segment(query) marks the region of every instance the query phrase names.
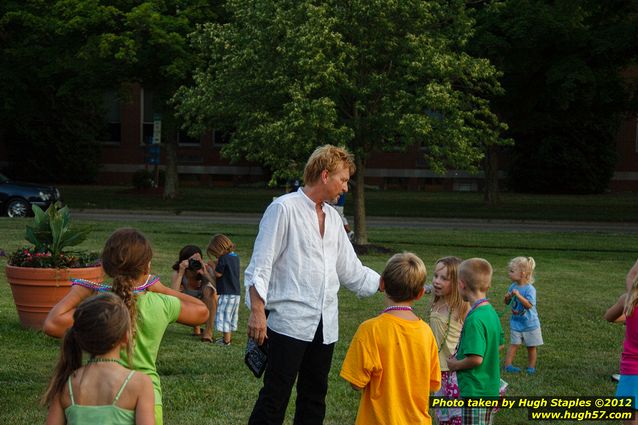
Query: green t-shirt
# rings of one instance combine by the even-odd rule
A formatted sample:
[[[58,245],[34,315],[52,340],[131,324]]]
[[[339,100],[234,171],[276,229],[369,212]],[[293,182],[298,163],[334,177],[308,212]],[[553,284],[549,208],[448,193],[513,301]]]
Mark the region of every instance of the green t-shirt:
[[[160,381],[156,368],[156,361],[163,336],[169,324],[177,321],[181,308],[181,303],[179,299],[172,296],[150,292],[144,292],[137,297],[137,324],[132,369],[144,373],[150,377],[153,383],[155,398],[155,405],[162,405],[162,395]],[[124,366],[128,367],[128,359],[124,349],[121,354]]]
[[[471,369],[459,370],[457,374],[458,384],[461,397],[499,397],[500,378],[499,355],[499,347],[503,342],[503,332],[499,318],[491,304],[485,304],[478,307],[467,316],[461,333],[457,357],[460,361],[469,355],[477,355],[483,357],[482,365]]]

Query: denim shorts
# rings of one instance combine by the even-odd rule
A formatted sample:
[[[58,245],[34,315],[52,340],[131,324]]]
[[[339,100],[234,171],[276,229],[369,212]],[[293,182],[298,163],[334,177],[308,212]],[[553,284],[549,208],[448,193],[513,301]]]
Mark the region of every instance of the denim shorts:
[[[541,331],[540,327],[531,331],[520,332],[511,330],[510,344],[515,345],[520,345],[524,343],[527,347],[534,347],[538,346],[543,345],[543,340]]]

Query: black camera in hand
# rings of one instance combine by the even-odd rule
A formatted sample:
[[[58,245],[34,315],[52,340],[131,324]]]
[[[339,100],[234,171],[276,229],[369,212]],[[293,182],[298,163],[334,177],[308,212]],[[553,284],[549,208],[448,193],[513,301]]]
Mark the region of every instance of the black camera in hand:
[[[195,259],[191,258],[190,258],[188,263],[188,267],[187,268],[192,271],[197,271],[201,269],[203,267],[202,266],[201,262]]]

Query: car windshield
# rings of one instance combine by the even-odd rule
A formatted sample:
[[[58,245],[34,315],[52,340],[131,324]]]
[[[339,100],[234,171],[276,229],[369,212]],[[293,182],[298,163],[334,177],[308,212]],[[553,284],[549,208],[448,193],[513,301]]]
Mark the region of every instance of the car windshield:
[[[3,183],[5,183],[9,181],[9,179],[5,176],[2,174],[0,174],[0,184]]]

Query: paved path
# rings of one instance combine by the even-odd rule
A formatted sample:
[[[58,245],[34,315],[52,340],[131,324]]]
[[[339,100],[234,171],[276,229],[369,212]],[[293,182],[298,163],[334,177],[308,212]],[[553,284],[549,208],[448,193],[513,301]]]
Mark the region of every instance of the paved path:
[[[552,232],[607,233],[638,234],[638,223],[573,222],[498,220],[472,219],[439,219],[399,217],[367,217],[368,228],[411,228],[434,229],[463,229],[497,231]],[[72,212],[73,218],[108,221],[146,221],[169,222],[188,222],[255,225],[259,223],[262,214],[236,213],[186,212],[178,214],[162,211],[96,210],[90,210],[76,210]]]

